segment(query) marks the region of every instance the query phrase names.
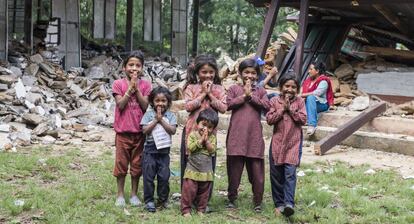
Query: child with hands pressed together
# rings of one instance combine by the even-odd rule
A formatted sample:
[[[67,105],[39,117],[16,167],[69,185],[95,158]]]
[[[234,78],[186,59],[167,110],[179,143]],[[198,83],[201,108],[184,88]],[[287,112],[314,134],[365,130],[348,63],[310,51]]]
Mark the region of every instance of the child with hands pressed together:
[[[200,112],[205,109],[210,108],[221,113],[225,113],[227,109],[225,91],[221,84],[218,74],[218,69],[216,61],[211,55],[198,55],[195,59],[193,67],[189,69],[189,74],[187,74],[193,78],[189,78],[189,83],[184,91],[185,101],[185,108],[189,113],[182,135],[181,152],[181,183],[183,183],[183,176],[186,165],[189,152],[186,147],[188,144],[188,136],[197,126],[196,120]],[[215,167],[215,157],[213,157],[213,171]],[[216,135],[216,130],[213,130],[213,135]]]
[[[275,211],[276,215],[282,214],[288,217],[294,214],[294,200],[296,185],[296,169],[300,162],[302,150],[302,142],[303,140],[302,127],[306,122],[306,112],[304,100],[297,96],[300,86],[294,74],[291,73],[280,79],[280,85],[281,95],[277,97],[272,98],[270,102],[270,109],[266,116],[268,125],[274,125],[273,133],[269,155],[270,176],[271,184],[272,196],[275,206]]]
[[[175,115],[168,110],[172,103],[172,96],[169,90],[164,87],[156,87],[149,96],[149,101],[152,108],[146,112],[141,122],[143,132],[146,136],[143,159],[143,172],[144,194],[145,209],[150,212],[156,212],[156,205],[154,199],[154,180],[157,176],[157,192],[158,198],[157,203],[158,207],[167,208],[170,188],[169,189],[170,167],[170,158],[169,154],[171,145],[171,135],[175,134],[177,123]]]
[[[128,167],[131,177],[131,193],[130,204],[133,206],[140,206],[140,202],[137,196],[138,185],[139,179],[142,173],[141,166],[141,156],[145,139],[140,124],[143,115],[148,106],[148,96],[151,90],[151,84],[147,81],[141,79],[144,62],[144,55],[139,51],[137,52],[132,52],[123,63],[123,70],[126,74],[126,77],[115,81],[112,88],[116,103],[114,117],[114,129],[116,133],[115,140],[116,153],[115,154],[115,165],[113,174],[117,179],[117,193],[116,206],[125,206],[124,190],[125,178],[128,172]]]
[[[184,172],[184,176],[181,193],[181,211],[183,216],[191,216],[191,208],[193,204],[199,214],[205,213],[214,178],[213,167],[213,157],[216,151],[216,137],[213,132],[218,123],[218,117],[217,112],[209,108],[201,111],[196,121],[197,123],[197,128],[190,133],[188,137],[188,143],[187,148],[189,152],[188,160],[186,168]]]
[[[231,86],[228,91],[227,100],[228,110],[232,111],[226,143],[227,147],[228,201],[229,199],[228,208],[236,208],[235,202],[238,195],[238,191],[244,166],[246,166],[249,181],[252,186],[254,211],[261,212],[261,206],[264,190],[264,148],[265,148],[262,131],[261,118],[261,112],[268,109],[269,105],[269,101],[264,88],[256,85],[260,73],[259,66],[254,59],[246,59],[240,63],[238,70],[243,81],[243,85],[237,84]]]

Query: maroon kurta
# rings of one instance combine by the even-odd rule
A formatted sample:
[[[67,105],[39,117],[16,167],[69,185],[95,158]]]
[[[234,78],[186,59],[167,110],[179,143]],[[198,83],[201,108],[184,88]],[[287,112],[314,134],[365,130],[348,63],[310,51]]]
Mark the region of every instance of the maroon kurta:
[[[272,140],[271,144],[272,148],[272,154],[275,165],[287,164],[298,165],[299,163],[299,149],[302,136],[302,130],[301,126],[306,123],[306,112],[304,100],[300,97],[296,97],[290,101],[290,105],[289,112],[284,111],[283,104],[284,100],[283,96],[271,98],[270,105],[270,109],[266,116],[269,125],[274,125]]]
[[[185,108],[189,114],[185,127],[186,139],[187,144],[188,137],[192,130],[195,130],[197,125],[196,120],[200,112],[205,109],[210,108],[223,113],[227,110],[227,106],[225,101],[226,99],[226,94],[224,88],[220,85],[213,84],[211,91],[214,96],[218,100],[212,101],[208,96],[201,101],[197,99],[202,93],[202,88],[201,84],[191,84],[187,86],[184,92],[186,104],[185,102]],[[188,153],[186,150],[186,156]]]
[[[244,92],[243,86],[239,85],[233,85],[229,88],[226,101],[227,101],[228,110],[232,110],[232,113],[227,136],[227,155],[232,156],[243,156],[253,158],[264,158],[264,144],[261,121],[261,111],[264,109],[268,109],[269,105],[269,101],[265,89],[261,87],[254,87],[251,98],[247,99],[243,96]]]

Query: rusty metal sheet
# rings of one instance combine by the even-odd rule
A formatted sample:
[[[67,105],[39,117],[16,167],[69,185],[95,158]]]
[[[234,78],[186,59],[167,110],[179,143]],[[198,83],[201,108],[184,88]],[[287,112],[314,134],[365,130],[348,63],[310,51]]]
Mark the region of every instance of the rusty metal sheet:
[[[72,67],[80,67],[81,63],[81,53],[80,49],[81,43],[79,27],[80,25],[79,4],[79,0],[53,0],[52,3],[52,17],[57,17],[61,19],[60,36],[60,43],[58,46],[59,52],[59,56],[63,61],[65,69],[68,69]]]
[[[8,1],[6,0],[0,0],[0,60],[8,61],[7,60],[7,54],[8,48],[7,50],[8,42]]]

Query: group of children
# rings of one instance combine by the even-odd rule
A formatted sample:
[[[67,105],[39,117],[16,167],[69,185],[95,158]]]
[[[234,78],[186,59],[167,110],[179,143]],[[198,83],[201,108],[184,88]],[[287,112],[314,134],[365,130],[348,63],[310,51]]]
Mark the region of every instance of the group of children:
[[[246,59],[240,63],[238,70],[243,83],[231,86],[227,92],[222,88],[218,74],[218,67],[213,56],[201,55],[196,57],[189,70],[190,77],[184,91],[186,104],[185,108],[189,113],[182,135],[181,150],[181,212],[183,216],[191,216],[192,207],[201,215],[208,210],[208,202],[212,195],[217,149],[216,128],[219,122],[218,113],[232,112],[226,142],[226,153],[228,184],[228,208],[237,208],[236,201],[242,173],[245,165],[252,186],[254,210],[261,213],[264,188],[264,154],[265,146],[263,138],[261,120],[262,113],[266,111],[266,119],[269,124],[275,126],[269,151],[271,189],[276,214],[293,215],[296,180],[296,168],[300,162],[302,142],[302,127],[306,122],[306,113],[304,100],[298,96],[299,84],[294,75],[289,73],[280,80],[280,95],[269,100],[265,90],[258,82],[260,67],[256,59]],[[117,179],[118,190],[116,206],[125,206],[124,191],[125,177],[129,169],[132,187],[130,202],[132,206],[140,205],[137,193],[139,177],[143,176],[145,210],[155,212],[157,208],[168,208],[171,135],[175,134],[177,124],[176,117],[169,110],[172,98],[169,90],[163,87],[157,87],[152,90],[149,82],[141,79],[144,60],[142,53],[134,52],[124,62],[123,67],[126,77],[113,83],[113,93],[116,103],[114,128],[116,133],[116,146],[114,175]],[[157,177],[157,201],[154,200],[154,181]]]

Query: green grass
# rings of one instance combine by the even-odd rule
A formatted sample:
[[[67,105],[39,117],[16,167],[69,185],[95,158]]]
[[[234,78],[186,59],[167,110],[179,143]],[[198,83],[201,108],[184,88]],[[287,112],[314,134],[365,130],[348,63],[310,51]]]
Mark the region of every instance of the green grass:
[[[195,215],[187,220],[180,215],[179,202],[171,202],[171,208],[150,215],[141,208],[126,207],[127,213],[122,209],[114,207],[116,184],[112,175],[113,157],[111,149],[105,146],[97,149],[104,152],[98,156],[92,157],[77,148],[54,149],[38,147],[20,149],[15,153],[0,152],[0,223],[150,223],[325,223],[414,223],[414,199],[413,180],[404,180],[397,174],[392,171],[378,170],[374,175],[363,174],[370,167],[366,166],[352,167],[340,162],[305,165],[299,168],[307,175],[298,178],[296,197],[296,213],[290,220],[274,216],[269,181],[267,172],[264,200],[264,211],[259,215],[252,210],[251,195],[251,187],[244,172],[238,201],[239,209],[231,211],[225,209],[226,199],[227,179],[224,162],[219,162],[216,172],[217,176],[214,187],[215,191],[211,206],[214,212],[202,217]],[[179,177],[172,176],[170,180],[171,194],[179,191]],[[179,170],[178,161],[173,161],[171,168],[175,171]],[[14,205],[18,199],[25,201],[23,206]],[[177,154],[179,149],[174,149],[172,154]],[[129,194],[129,179],[126,190]],[[142,181],[139,190],[142,195]],[[225,158],[221,151],[220,158]]]

